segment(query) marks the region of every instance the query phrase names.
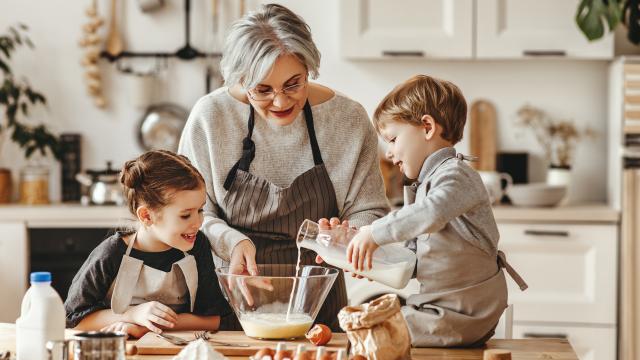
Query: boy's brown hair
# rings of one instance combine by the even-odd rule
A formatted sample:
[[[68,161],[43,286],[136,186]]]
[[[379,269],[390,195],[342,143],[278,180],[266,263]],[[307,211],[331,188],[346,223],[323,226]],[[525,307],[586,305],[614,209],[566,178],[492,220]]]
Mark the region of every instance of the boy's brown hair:
[[[467,113],[467,106],[464,96],[458,87],[450,82],[425,75],[415,75],[393,89],[381,102],[375,111],[373,118],[373,123],[378,132],[389,120],[402,121],[417,125],[422,125],[421,118],[425,115],[430,115],[443,129],[441,137],[454,145],[462,139]]]
[[[191,163],[187,157],[164,150],[153,150],[144,153],[137,158],[126,162],[120,173],[120,181],[127,199],[127,204],[131,214],[136,215],[137,206],[144,205],[154,210],[158,210],[169,204],[174,194],[179,191],[186,190],[195,190],[206,186],[201,174]]]

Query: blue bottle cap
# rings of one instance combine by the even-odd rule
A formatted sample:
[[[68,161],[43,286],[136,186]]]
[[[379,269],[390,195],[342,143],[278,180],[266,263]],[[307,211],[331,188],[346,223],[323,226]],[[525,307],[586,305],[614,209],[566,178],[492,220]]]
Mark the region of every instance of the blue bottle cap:
[[[30,275],[30,280],[32,283],[47,282],[51,282],[52,278],[52,277],[50,272],[32,272]]]

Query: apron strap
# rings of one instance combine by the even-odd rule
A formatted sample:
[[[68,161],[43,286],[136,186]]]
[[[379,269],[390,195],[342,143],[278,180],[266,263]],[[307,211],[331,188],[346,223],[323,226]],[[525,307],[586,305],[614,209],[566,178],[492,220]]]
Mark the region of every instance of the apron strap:
[[[517,284],[522,291],[527,290],[528,286],[522,278],[510,265],[507,261],[505,253],[499,249],[498,254],[498,264],[500,268],[504,268],[510,276]]]
[[[252,139],[252,135],[255,123],[255,112],[253,106],[250,105],[250,111],[248,123],[248,132],[246,137],[242,141],[242,154],[240,158],[234,165],[227,175],[224,184],[224,188],[228,191],[236,176],[237,170],[240,169],[244,171],[248,171],[249,167],[255,156],[255,144]]]
[[[229,190],[236,176],[238,169],[248,172],[251,163],[255,157],[255,153],[256,149],[255,144],[252,139],[252,135],[255,124],[255,109],[250,104],[250,113],[248,123],[248,131],[247,135],[242,142],[243,146],[242,150],[242,154],[240,158],[228,173],[224,183],[225,190]],[[307,129],[308,131],[315,165],[321,165],[323,162],[317,140],[313,123],[313,117],[310,104],[307,99],[304,106],[304,113]]]
[[[306,124],[309,136],[315,165],[319,165],[323,164],[323,162],[316,136],[311,108],[310,104],[307,100],[304,106],[304,111]]]
[[[134,243],[137,239],[138,232],[136,231],[133,238],[132,237],[128,245],[127,249],[125,253],[126,256],[130,256],[130,253]]]

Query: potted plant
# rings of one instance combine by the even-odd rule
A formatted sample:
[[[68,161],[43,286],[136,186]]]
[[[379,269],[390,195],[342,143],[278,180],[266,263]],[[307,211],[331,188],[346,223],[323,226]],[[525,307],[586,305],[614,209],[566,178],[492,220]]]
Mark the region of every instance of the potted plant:
[[[549,162],[549,170],[547,174],[547,182],[551,185],[570,185],[570,171],[572,166],[574,150],[577,143],[584,138],[594,138],[596,135],[595,131],[587,127],[585,130],[579,130],[575,125],[573,121],[565,119],[557,119],[550,117],[547,113],[540,109],[529,105],[525,105],[517,111],[517,124],[531,129],[534,133],[537,141],[543,147],[547,161]]]
[[[576,11],[575,20],[578,26],[585,36],[591,41],[601,38],[605,33],[605,28],[608,27],[609,31],[613,31],[620,23],[624,24],[627,28],[627,37],[633,44],[640,45],[640,1],[636,0],[581,0]]]
[[[25,46],[33,48],[33,44],[26,34],[28,28],[20,23],[17,27],[9,27],[6,33],[0,33],[0,155],[2,153],[6,140],[10,139],[24,151],[25,158],[29,159],[36,154],[45,157],[49,153],[59,160],[61,156],[61,150],[60,143],[57,137],[49,131],[43,123],[35,123],[28,119],[32,107],[46,104],[46,99],[43,94],[33,89],[26,78],[17,76],[13,73],[10,62],[12,54],[20,47]],[[0,188],[0,194],[12,192],[6,190],[7,184],[0,181],[0,185],[6,188]],[[8,172],[5,168],[0,174]],[[9,201],[6,198],[1,200]]]

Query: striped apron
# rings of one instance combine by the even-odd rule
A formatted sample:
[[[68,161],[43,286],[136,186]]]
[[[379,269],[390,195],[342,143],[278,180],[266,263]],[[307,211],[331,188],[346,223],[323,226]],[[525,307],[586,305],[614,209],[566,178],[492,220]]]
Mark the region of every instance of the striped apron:
[[[314,166],[294,179],[290,186],[282,188],[248,171],[255,154],[255,143],[251,140],[255,122],[254,110],[251,104],[248,125],[248,134],[243,140],[243,149],[241,157],[229,172],[224,184],[227,193],[220,207],[220,215],[229,225],[248,236],[256,246],[256,264],[296,264],[298,252],[295,240],[299,227],[304,220],[337,217],[338,210],[335,192],[321,156],[315,133],[311,108],[308,102],[304,105],[304,114],[314,161]],[[340,272],[315,321],[325,324],[335,331],[340,331],[337,314],[341,308],[347,305],[346,290],[343,273]],[[233,314],[221,322],[221,330],[242,330],[239,323]],[[303,249],[301,257],[301,265],[315,265],[315,252]],[[216,266],[225,266],[229,264],[214,255]]]

